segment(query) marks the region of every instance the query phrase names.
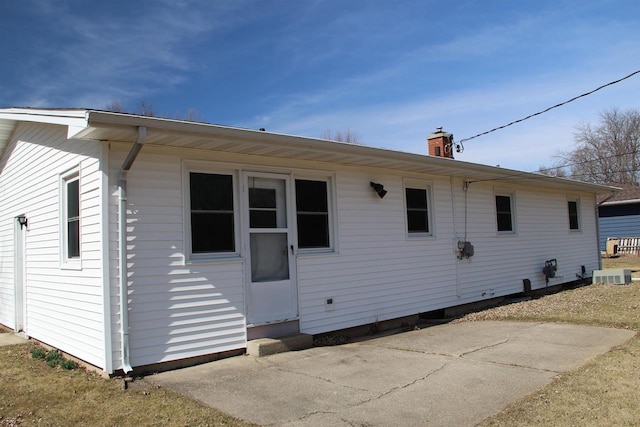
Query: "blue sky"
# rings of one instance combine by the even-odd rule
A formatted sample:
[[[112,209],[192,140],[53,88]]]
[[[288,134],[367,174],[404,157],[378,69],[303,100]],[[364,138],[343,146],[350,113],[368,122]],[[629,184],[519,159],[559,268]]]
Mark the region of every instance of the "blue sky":
[[[440,126],[460,140],[534,113],[640,69],[640,3],[636,0],[557,0],[551,1],[433,0],[154,0],[25,0],[0,2],[0,107],[17,106],[103,109],[116,99],[132,110],[144,98],[158,114],[175,115],[194,108],[205,122],[321,138],[327,130],[351,129],[366,145],[426,154],[426,136]],[[608,108],[640,109],[640,74],[623,82],[532,119],[465,143],[465,150],[457,159],[524,170],[550,165],[556,152],[573,148],[576,124],[597,122],[599,114]]]

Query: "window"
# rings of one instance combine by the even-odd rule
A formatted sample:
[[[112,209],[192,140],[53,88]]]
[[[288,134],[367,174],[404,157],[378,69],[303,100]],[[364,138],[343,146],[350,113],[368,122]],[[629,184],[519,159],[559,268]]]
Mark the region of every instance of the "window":
[[[234,224],[234,210],[233,179],[232,175],[201,173],[190,172],[190,187],[191,238],[192,254],[227,252],[234,252],[236,248]]]
[[[249,188],[250,228],[277,228],[277,213],[276,192],[276,188]]]
[[[296,179],[295,184],[297,225],[298,239],[298,247],[302,249],[311,248],[329,248],[331,244],[330,239],[329,205],[328,190],[328,181]]]
[[[497,229],[498,232],[513,232],[514,230],[513,216],[512,195],[496,195],[495,198],[496,207]]]
[[[431,236],[433,233],[433,227],[431,213],[431,183],[428,181],[412,179],[404,179],[404,192],[406,215],[406,222],[407,232],[409,236],[417,237],[422,236]]]
[[[579,209],[577,200],[570,200],[568,203],[569,230],[580,230],[579,217]]]
[[[428,193],[427,189],[419,188],[405,188],[406,204],[407,226],[408,233],[430,233],[429,222],[428,199]]]
[[[77,171],[63,178],[63,203],[64,209],[63,214],[64,222],[63,226],[64,242],[64,260],[67,261],[80,258],[80,198],[79,175]]]

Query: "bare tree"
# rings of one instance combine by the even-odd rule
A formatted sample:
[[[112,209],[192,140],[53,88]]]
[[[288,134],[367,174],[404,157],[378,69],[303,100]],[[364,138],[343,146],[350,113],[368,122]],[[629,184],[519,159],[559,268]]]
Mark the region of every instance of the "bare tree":
[[[139,101],[136,111],[129,111],[120,100],[115,99],[104,108],[108,111],[122,113],[128,113],[152,117],[158,117],[195,122],[205,122],[203,117],[195,108],[188,108],[184,114],[178,111],[176,114],[165,114],[157,115],[155,109],[150,102],[144,98]]]
[[[621,111],[615,108],[600,113],[600,121],[596,124],[583,124],[578,126],[575,138],[577,145],[572,151],[562,152],[556,156],[559,161],[569,167],[571,177],[578,180],[602,184],[613,183],[626,184],[630,185],[638,183],[640,160],[640,111],[636,110]]]
[[[125,113],[126,109],[122,103],[119,99],[113,99],[111,103],[106,105],[105,109],[108,111],[120,113]]]
[[[173,118],[180,120],[194,122],[203,122],[205,121],[201,114],[194,108],[188,108],[184,114],[178,112]]]
[[[137,114],[144,116],[155,117],[156,115],[153,107],[144,97],[140,102],[138,106],[138,109]]]
[[[569,174],[564,166],[557,164],[550,167],[543,166],[539,166],[538,173],[549,176],[558,177],[568,177]]]
[[[359,135],[350,129],[348,128],[340,132],[340,130],[332,133],[331,129],[327,129],[324,133],[322,137],[325,139],[334,141],[351,143],[356,144],[363,144]]]

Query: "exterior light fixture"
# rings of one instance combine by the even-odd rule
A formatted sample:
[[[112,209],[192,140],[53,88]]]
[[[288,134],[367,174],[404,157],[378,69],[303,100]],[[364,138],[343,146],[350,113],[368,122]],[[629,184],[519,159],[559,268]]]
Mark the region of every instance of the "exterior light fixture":
[[[378,195],[381,199],[382,198],[387,194],[387,191],[385,190],[383,185],[378,183],[370,182],[370,184],[373,189]]]
[[[17,220],[20,225],[20,228],[26,227],[28,223],[28,221],[25,215],[21,215],[17,217]]]

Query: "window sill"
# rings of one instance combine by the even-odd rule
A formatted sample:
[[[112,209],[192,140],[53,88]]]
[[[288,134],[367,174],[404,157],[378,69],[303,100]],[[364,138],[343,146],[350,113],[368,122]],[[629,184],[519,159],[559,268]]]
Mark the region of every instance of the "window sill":
[[[434,239],[435,235],[432,233],[407,233],[406,235],[406,239],[412,241],[419,240],[423,240]]]
[[[60,269],[63,270],[73,270],[78,271],[82,270],[82,265],[81,261],[77,260],[79,261],[72,261],[64,262],[60,265]]]
[[[246,260],[238,254],[228,254],[230,255],[212,256],[207,256],[185,259],[184,265],[203,265],[210,264],[233,263],[238,263],[243,262]]]
[[[328,247],[327,249],[298,249],[296,253],[296,257],[305,257],[326,256],[335,256],[339,255],[337,251]]]

